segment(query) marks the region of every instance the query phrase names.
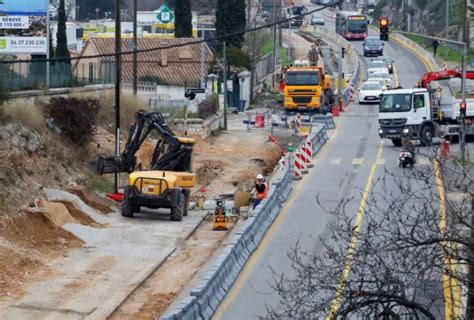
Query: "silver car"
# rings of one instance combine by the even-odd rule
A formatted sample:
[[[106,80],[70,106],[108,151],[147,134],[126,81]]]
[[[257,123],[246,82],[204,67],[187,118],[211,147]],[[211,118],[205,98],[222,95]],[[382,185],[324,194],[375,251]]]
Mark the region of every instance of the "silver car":
[[[325,24],[325,20],[322,16],[313,14],[311,17],[311,25],[320,25],[324,26]]]

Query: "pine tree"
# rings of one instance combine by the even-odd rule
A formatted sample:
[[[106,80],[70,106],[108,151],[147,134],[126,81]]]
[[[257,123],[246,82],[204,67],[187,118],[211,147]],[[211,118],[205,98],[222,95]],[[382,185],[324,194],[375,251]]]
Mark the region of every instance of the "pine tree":
[[[240,31],[244,31],[246,27],[246,7],[245,0],[217,0],[216,11],[216,31],[218,36],[222,36],[226,34],[233,33]],[[224,37],[228,45],[234,46],[240,49],[242,47],[244,39],[244,33],[240,33],[232,36]],[[223,42],[224,38],[219,41]]]
[[[192,20],[191,5],[190,0],[175,0],[175,37],[177,38],[188,37],[192,37]]]
[[[58,28],[56,37],[57,41],[57,46],[55,52],[55,56],[58,58],[69,58],[70,56],[67,43],[66,26],[66,18],[65,5],[64,0],[60,0],[58,11]],[[70,63],[70,60],[66,60],[64,61],[60,61],[66,63]]]

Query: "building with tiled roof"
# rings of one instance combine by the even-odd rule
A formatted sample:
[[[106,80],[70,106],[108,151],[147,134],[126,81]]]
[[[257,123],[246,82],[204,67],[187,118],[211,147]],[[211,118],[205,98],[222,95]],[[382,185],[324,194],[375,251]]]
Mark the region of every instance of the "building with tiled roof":
[[[201,43],[182,46],[172,47],[196,41],[195,38],[149,39],[144,39],[138,39],[138,50],[147,49],[164,48],[162,49],[138,53],[138,79],[149,81],[153,80],[159,84],[177,86],[197,86],[201,75]],[[86,58],[77,60],[74,66],[75,76],[88,82],[105,83],[113,82],[115,61],[113,56],[104,57]],[[80,55],[85,57],[89,56],[113,54],[115,50],[115,39],[89,39]],[[133,80],[133,54],[122,55],[122,81]],[[206,43],[204,47],[205,74],[213,60],[213,54]],[[122,39],[122,52],[129,52],[133,50],[131,40]]]

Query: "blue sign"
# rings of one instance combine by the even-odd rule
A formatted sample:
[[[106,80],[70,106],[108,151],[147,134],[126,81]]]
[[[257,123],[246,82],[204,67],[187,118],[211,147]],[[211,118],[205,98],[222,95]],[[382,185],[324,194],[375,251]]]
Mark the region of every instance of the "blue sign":
[[[470,63],[471,67],[474,67],[474,58],[472,59],[471,59]]]

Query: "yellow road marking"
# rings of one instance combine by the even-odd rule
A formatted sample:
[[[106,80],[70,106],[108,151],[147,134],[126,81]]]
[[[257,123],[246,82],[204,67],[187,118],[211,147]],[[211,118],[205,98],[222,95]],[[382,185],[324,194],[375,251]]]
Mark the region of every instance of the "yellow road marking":
[[[289,200],[285,205],[273,223],[270,227],[255,251],[248,260],[239,276],[225,298],[220,305],[212,318],[214,320],[218,320],[222,319],[225,312],[235,299],[248,279],[252,270],[254,270],[256,264],[262,254],[268,243],[271,239],[287,214],[289,209],[293,204],[296,198],[298,198],[300,192],[303,184],[299,182],[296,186],[294,191]],[[323,157],[333,140],[337,135],[339,133],[340,125],[338,125],[327,143],[323,147],[319,153],[319,157],[315,158],[319,160]],[[313,175],[315,171],[312,171],[309,176]]]
[[[450,276],[457,273],[457,267],[455,259],[450,257],[445,254],[444,261],[444,267],[446,271],[443,276],[443,283],[445,306],[445,319],[461,319],[461,293],[459,281],[456,277]],[[437,160],[433,160],[435,178],[439,196],[439,209],[440,219],[439,224],[440,232],[444,233],[446,229],[446,197],[443,182],[441,176],[439,164]],[[453,244],[449,242],[443,242],[443,247],[451,252]]]
[[[352,162],[353,165],[362,165],[363,163],[363,158],[354,158]]]
[[[461,319],[461,290],[459,282],[457,278],[453,278],[445,274],[443,278],[444,295],[445,305],[445,319],[449,320],[454,319]],[[446,213],[445,200],[446,200],[443,182],[440,174],[439,163],[435,160],[433,161],[435,172],[435,177],[438,189],[439,196],[440,218],[439,226],[442,233],[445,229],[446,225]],[[395,38],[391,38],[396,42],[407,50],[411,51],[425,66],[428,71],[435,71],[435,66],[432,65],[421,55],[417,51],[410,48]],[[445,268],[446,270],[450,270],[452,274],[456,274],[456,262],[449,257],[445,256],[444,260]],[[452,245],[448,243],[448,248]]]
[[[393,75],[395,82],[395,87],[398,87],[399,85],[399,81],[397,72],[395,64],[396,63],[392,63]]]
[[[341,301],[344,289],[350,274],[350,271],[352,267],[353,257],[354,252],[356,249],[356,245],[359,234],[360,229],[362,224],[368,197],[370,192],[371,192],[373,180],[377,166],[377,159],[381,159],[382,154],[383,150],[383,145],[384,144],[380,143],[377,155],[376,160],[372,166],[364,189],[357,213],[356,221],[354,227],[354,232],[351,238],[349,245],[343,270],[335,296],[333,301],[331,307],[330,313],[327,318],[329,320],[335,319],[340,306]]]

